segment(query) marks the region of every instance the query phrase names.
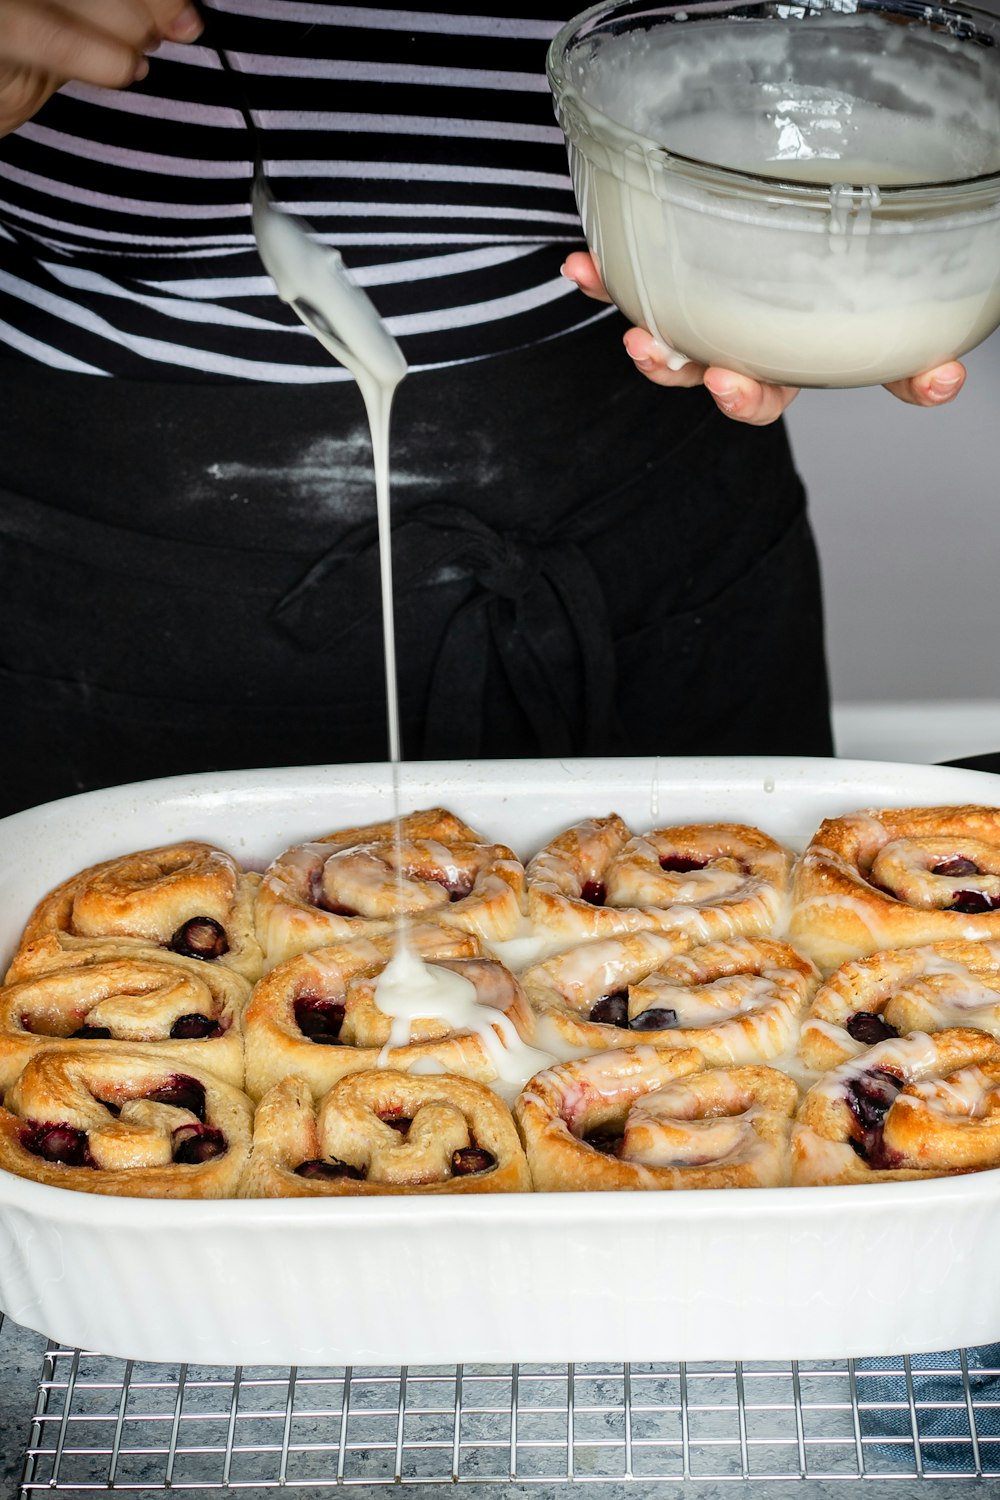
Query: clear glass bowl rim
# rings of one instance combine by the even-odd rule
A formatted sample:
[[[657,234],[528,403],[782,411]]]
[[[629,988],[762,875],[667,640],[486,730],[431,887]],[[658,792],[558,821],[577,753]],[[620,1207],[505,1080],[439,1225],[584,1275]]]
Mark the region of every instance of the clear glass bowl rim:
[[[641,134],[590,105],[593,115],[619,132],[629,135],[642,150],[696,176],[713,178],[723,185],[787,194],[798,201],[828,199],[831,186],[727,167],[674,151]],[[562,99],[567,85],[563,62],[582,32],[589,34],[605,19],[687,12],[692,9],[679,0],[674,4],[651,5],[648,0],[601,0],[567,21],[553,37],[547,52],[546,69],[550,88],[557,103]],[[909,6],[902,0],[856,0],[855,8],[847,13],[838,0],[800,0],[796,8],[812,14],[847,15],[890,12],[909,16],[916,23],[926,23],[935,16],[969,18],[974,22],[984,22],[997,33],[997,45],[1000,49],[1000,15],[975,5],[951,5],[940,0]],[[939,202],[974,189],[1000,188],[1000,169],[964,178],[908,184],[836,184],[839,194],[867,198],[875,187],[881,199],[896,204]],[[731,0],[727,9],[765,7],[775,0]],[[804,17],[791,15],[777,18],[792,25]]]

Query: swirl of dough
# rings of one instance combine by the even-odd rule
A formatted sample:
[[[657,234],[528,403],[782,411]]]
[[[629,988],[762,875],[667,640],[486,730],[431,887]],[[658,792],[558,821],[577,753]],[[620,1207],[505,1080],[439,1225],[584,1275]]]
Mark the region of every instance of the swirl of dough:
[[[847,960],[886,950],[944,941],[1000,938],[1000,808],[965,805],[863,811],[823,821],[795,868],[789,935],[827,974]]]
[[[788,1136],[799,1097],[795,1082],[775,1069],[763,1066],[730,1067],[703,1071],[699,1054],[693,1050],[669,1052],[637,1047],[599,1054],[544,1071],[531,1080],[515,1103],[515,1119],[522,1134],[535,1188],[542,1191],[619,1190],[774,1186],[788,1180]]]
[[[934,1032],[957,1027],[972,1027],[1000,1038],[1000,943],[956,941],[881,952],[843,964],[818,988],[802,1027],[797,1055],[804,1066],[816,1072],[825,1072],[883,1040],[915,1032]]]
[[[999,1146],[1000,1136],[992,1126],[984,1131],[977,1128],[979,1119],[991,1119],[997,1108],[991,1094],[1000,1078],[1000,1043],[988,1034],[971,1028],[954,1027],[930,1035],[922,1032],[885,1040],[829,1072],[809,1089],[800,1107],[792,1135],[792,1183],[806,1185],[904,1180],[944,1176],[1000,1163],[1000,1150],[993,1160],[981,1160],[984,1140],[991,1134]],[[971,1128],[967,1148],[955,1149],[952,1117],[964,1113]],[[943,1121],[941,1131],[929,1128],[935,1114]]]
[[[418,1194],[430,1195],[530,1191],[531,1185],[527,1163],[508,1108],[487,1086],[456,1076],[417,1077],[391,1070],[353,1074],[341,1080],[316,1106],[306,1080],[290,1076],[274,1086],[261,1101],[256,1112],[252,1161],[241,1191],[245,1197],[341,1196]]]
[[[794,1045],[800,1018],[821,977],[811,963],[786,944],[769,939],[749,938],[700,945],[678,953],[676,940],[659,933],[641,932],[586,943],[529,967],[521,979],[533,1008],[552,1022],[563,1041],[578,1049],[595,1050],[628,1046],[640,1031],[643,1042],[656,1047],[696,1047],[710,1065],[759,1062],[777,1057]]]
[[[607,817],[586,819],[559,834],[530,860],[526,868],[529,915],[538,926],[576,940],[647,930],[683,935],[692,943],[770,933],[783,910],[792,862],[792,854],[755,827],[724,823],[660,828],[644,835],[634,835],[616,813]]]
[[[269,966],[307,950],[358,936],[387,932],[411,915],[463,930],[490,942],[514,937],[521,926],[525,870],[511,849],[503,845],[484,843],[478,834],[446,809],[428,809],[393,820],[342,830],[285,851],[265,872],[256,906],[256,927]]]
[[[262,958],[253,928],[252,912],[259,876],[244,873],[230,854],[209,844],[189,841],[116,857],[84,869],[57,886],[37,904],[23,931],[22,948],[52,932],[88,941],[100,937],[132,938],[154,943],[186,956],[205,961],[217,961],[253,980],[261,970]]]
[[[22,951],[15,970],[20,977],[0,987],[0,1090],[11,1085],[29,1057],[40,1051],[84,1045],[96,1052],[113,1051],[123,1043],[177,1063],[207,1066],[223,1080],[241,1089],[243,1084],[242,1017],[252,986],[232,969],[200,962],[136,940],[97,939],[89,943],[80,940],[67,947],[60,934],[50,933]]]
[[[488,1082],[508,1082],[513,1092],[547,1058],[530,1047],[534,1034],[534,1017],[519,982],[498,962],[484,956],[478,940],[470,934],[425,923],[407,931],[407,947],[418,960],[402,974],[403,1003],[389,1006],[382,991],[388,971],[398,955],[398,936],[390,932],[302,953],[270,970],[255,988],[245,1015],[246,1088],[255,1099],[283,1077],[294,1075],[306,1080],[317,1098],[347,1074],[378,1068],[448,1072]]]
[[[252,1104],[246,1096],[205,1069],[186,1068],[182,1074],[171,1059],[160,1060],[136,1048],[122,1046],[99,1053],[83,1045],[36,1053],[6,1094],[0,1113],[0,1168],[43,1184],[99,1194],[151,1198],[234,1198],[249,1155],[252,1125]]]

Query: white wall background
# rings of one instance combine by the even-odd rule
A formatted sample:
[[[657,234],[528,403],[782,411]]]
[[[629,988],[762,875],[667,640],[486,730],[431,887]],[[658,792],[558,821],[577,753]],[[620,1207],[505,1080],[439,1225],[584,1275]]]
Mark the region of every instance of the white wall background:
[[[789,412],[789,428],[799,467],[809,490],[824,577],[837,749],[840,754],[931,761],[1000,750],[1000,634],[994,617],[1000,610],[1000,488],[1000,331],[965,359],[970,378],[954,405],[929,412],[907,408],[880,390],[802,392]],[[978,0],[983,9],[1000,13],[1000,0]]]
[[[956,402],[944,408],[925,410],[907,407],[880,389],[802,392],[789,411],[788,423],[797,462],[808,489],[822,563],[828,624],[828,643],[839,753],[933,760],[1000,749],[1000,331],[965,358],[970,377]]]

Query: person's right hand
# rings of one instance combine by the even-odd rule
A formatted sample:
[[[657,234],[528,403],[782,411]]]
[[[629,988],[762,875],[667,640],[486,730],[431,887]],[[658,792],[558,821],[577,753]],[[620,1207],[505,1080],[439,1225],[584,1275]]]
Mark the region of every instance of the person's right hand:
[[[10,132],[29,119],[62,84],[70,80],[111,88],[122,88],[144,76],[149,67],[144,55],[166,39],[181,42],[191,41],[202,31],[202,20],[190,0],[0,0],[0,136]]]

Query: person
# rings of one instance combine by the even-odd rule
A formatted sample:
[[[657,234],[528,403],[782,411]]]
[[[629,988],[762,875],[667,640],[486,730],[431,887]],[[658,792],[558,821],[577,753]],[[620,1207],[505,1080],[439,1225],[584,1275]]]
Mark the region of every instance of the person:
[[[384,760],[387,742],[371,446],[358,388],[276,295],[254,248],[248,196],[257,155],[276,201],[340,251],[401,343],[411,369],[395,400],[392,434],[393,548],[403,756],[412,759],[628,754],[831,752],[819,571],[803,493],[780,416],[795,392],[693,364],[669,370],[655,342],[612,309],[583,240],[543,69],[555,22],[524,19],[520,4],[421,11],[298,0],[219,0],[199,12],[179,0],[0,0],[0,680],[6,736],[2,812],[93,787],[202,769]],[[894,395],[924,407],[954,398],[965,372],[952,363],[894,387]]]

